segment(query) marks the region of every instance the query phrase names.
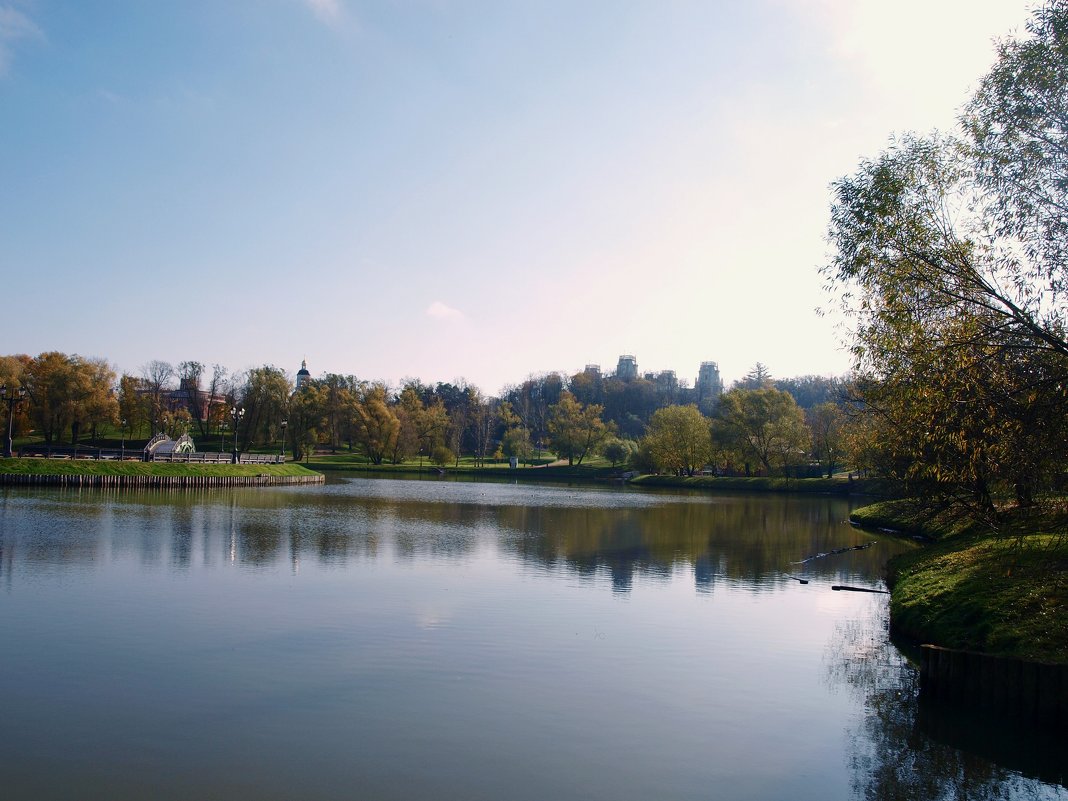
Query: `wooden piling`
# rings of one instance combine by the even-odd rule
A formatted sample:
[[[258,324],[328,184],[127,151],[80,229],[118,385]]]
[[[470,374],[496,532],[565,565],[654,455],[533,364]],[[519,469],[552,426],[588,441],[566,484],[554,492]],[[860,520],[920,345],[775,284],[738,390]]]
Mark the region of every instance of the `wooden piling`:
[[[1068,664],[1047,664],[1012,658],[943,648],[924,644],[921,649],[921,693],[927,697],[954,704],[980,706],[997,715],[1016,718],[1051,729],[1068,732]]]
[[[303,485],[325,484],[325,476],[319,474],[308,476],[276,476],[268,475],[246,476],[153,476],[149,475],[33,474],[0,473],[0,486],[36,486],[91,487],[126,489],[183,489],[235,487]]]

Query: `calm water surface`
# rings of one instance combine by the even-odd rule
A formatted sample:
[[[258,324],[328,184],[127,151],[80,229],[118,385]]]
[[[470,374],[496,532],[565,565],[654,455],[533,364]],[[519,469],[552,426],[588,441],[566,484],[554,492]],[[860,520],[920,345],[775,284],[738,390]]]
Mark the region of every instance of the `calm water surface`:
[[[914,671],[886,638],[886,595],[831,591],[833,583],[881,590],[882,563],[909,544],[850,529],[846,501],[822,498],[733,497],[605,489],[356,478],[317,487],[162,494],[0,490],[0,797],[7,799],[655,799],[1066,798],[1064,744],[980,736],[972,723],[916,706]],[[874,541],[873,547],[798,562],[821,553]]]

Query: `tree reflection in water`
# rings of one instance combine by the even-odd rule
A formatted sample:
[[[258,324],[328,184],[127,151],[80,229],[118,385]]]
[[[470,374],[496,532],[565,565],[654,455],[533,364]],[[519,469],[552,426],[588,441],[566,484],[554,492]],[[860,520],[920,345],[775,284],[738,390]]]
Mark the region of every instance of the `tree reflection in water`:
[[[842,623],[828,649],[828,681],[834,686],[847,688],[861,700],[865,715],[848,734],[847,758],[852,774],[853,797],[882,801],[949,801],[992,801],[996,799],[1068,799],[1065,783],[1066,743],[996,721],[971,718],[961,727],[961,713],[919,702],[919,671],[888,638],[888,613],[885,599],[872,599],[871,618]]]

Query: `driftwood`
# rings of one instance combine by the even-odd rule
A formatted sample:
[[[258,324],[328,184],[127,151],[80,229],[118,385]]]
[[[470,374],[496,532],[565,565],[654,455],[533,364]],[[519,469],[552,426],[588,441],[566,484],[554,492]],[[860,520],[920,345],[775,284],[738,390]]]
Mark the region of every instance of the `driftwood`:
[[[864,588],[841,585],[832,585],[831,589],[835,591],[865,592],[870,593],[889,594],[889,591],[885,590]]]
[[[804,564],[811,561],[829,556],[836,555],[847,552],[861,550],[869,548],[877,543],[874,541],[869,543],[855,546],[839,548],[826,552],[822,552],[795,562],[791,562],[791,564]]]

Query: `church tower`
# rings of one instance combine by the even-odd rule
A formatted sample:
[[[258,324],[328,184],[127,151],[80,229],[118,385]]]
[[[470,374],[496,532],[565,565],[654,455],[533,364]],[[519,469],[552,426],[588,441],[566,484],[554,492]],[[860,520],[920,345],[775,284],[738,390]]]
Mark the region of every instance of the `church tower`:
[[[302,360],[301,369],[296,373],[295,391],[299,391],[306,381],[310,380],[310,375],[306,365],[306,360]]]

